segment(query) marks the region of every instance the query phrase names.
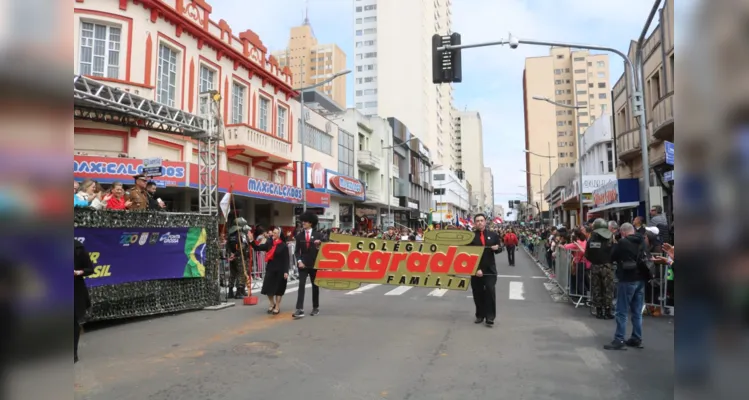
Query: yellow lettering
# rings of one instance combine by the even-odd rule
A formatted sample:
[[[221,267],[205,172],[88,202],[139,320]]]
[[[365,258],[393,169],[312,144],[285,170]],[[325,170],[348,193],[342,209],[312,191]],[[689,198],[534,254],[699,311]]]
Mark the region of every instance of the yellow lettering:
[[[86,278],[95,278],[106,277],[111,276],[110,267],[110,265],[99,265],[94,268],[94,274],[93,274]]]
[[[98,262],[98,258],[100,257],[100,253],[98,252],[90,252],[90,257],[91,261],[95,266]]]

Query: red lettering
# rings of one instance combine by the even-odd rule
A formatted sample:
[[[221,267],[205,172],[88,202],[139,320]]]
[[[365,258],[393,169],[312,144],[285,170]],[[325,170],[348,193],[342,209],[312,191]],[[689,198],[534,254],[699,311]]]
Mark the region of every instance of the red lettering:
[[[369,257],[369,254],[359,250],[354,250],[348,255],[347,266],[350,270],[362,271],[366,269]]]
[[[392,253],[388,253],[380,251],[375,251],[370,254],[369,261],[370,269],[380,272],[383,271],[387,271],[389,263],[392,257]]]
[[[408,254],[409,253],[402,253],[399,252],[395,253],[391,253],[393,254],[392,259],[390,265],[390,269],[389,267],[390,272],[397,272],[400,263],[407,258]]]
[[[406,263],[406,267],[409,272],[416,273],[425,273],[429,264],[430,254],[426,254],[422,253],[413,252],[408,255]]]
[[[471,254],[461,253],[456,256],[453,265],[453,269],[456,274],[463,275],[473,275],[478,264],[480,256]]]
[[[457,248],[452,246],[448,248],[447,254],[439,252],[435,253],[431,258],[429,264],[429,268],[432,272],[437,273],[446,273],[450,272],[450,267],[452,266],[455,256]]]
[[[327,243],[321,247],[321,259],[318,264],[320,269],[342,269],[346,262],[346,258],[345,254],[350,250],[350,245],[346,243]]]

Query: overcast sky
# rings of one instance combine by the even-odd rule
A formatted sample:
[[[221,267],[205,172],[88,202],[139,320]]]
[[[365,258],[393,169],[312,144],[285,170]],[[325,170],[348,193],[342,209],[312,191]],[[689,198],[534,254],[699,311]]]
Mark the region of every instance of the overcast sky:
[[[521,38],[591,44],[614,47],[626,52],[630,41],[639,35],[654,0],[453,0],[453,30],[460,33],[465,44],[506,38],[508,31]],[[483,120],[484,161],[493,171],[495,179],[495,203],[506,205],[509,199],[524,199],[525,190],[517,186],[525,184],[525,174],[519,171],[525,167],[524,150],[524,123],[522,93],[522,78],[524,59],[531,56],[547,55],[549,51],[547,47],[521,45],[516,51],[506,47],[491,47],[466,50],[463,54],[463,82],[455,85],[455,108],[479,111]],[[304,20],[305,0],[214,0],[209,2],[213,7],[212,20],[225,19],[236,33],[251,28],[271,51],[285,48],[289,38],[289,29]],[[308,0],[311,25],[320,43],[335,42],[347,55],[349,69],[353,69],[354,41],[354,0]],[[611,86],[617,81],[623,70],[623,62],[617,56],[611,56]],[[347,84],[349,108],[353,101],[353,74],[349,74]],[[676,13],[682,12],[685,4],[696,0],[681,0]]]

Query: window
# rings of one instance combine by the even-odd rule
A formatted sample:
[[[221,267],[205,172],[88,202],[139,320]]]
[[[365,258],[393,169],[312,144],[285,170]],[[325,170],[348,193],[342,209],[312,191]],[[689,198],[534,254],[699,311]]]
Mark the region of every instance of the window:
[[[604,82],[600,82],[597,84],[598,88],[606,88],[606,83]]]
[[[565,126],[565,122],[563,121],[558,121],[557,124],[557,126]]]
[[[564,94],[564,90],[557,90],[554,92],[558,95],[560,95]]]
[[[177,52],[171,48],[162,44],[159,48],[159,57],[157,73],[157,101],[171,107],[175,107],[176,87],[177,63]]]
[[[439,181],[445,180],[445,174],[435,174],[432,180]]]
[[[587,116],[589,115],[588,112],[579,112],[579,115],[582,116]]]
[[[304,130],[304,139],[305,145],[328,155],[332,155],[333,151],[333,138],[332,136],[313,126],[306,122]],[[298,143],[301,143],[302,139],[301,133],[298,137]],[[302,126],[302,121],[298,118],[298,126]]]
[[[269,125],[269,118],[270,100],[262,96],[259,96],[259,119],[257,128],[262,131],[266,132],[270,132]]]
[[[368,17],[364,18],[364,22],[366,23],[369,22],[375,22],[377,21],[377,17],[375,16],[371,16],[373,17]]]
[[[357,72],[362,72],[363,70],[363,66],[357,66],[356,69],[357,67]]]
[[[377,107],[378,104],[377,101],[369,101],[371,102],[366,102],[365,105],[366,108],[370,108]]]
[[[578,105],[583,106],[587,106],[588,104],[588,102],[586,101],[582,101],[578,102]]]
[[[363,81],[363,79],[361,78],[356,78],[356,82],[357,84],[361,84]]]
[[[606,67],[605,66],[605,62],[603,61],[598,61],[597,63],[597,67],[600,68]]]
[[[359,109],[363,108],[363,103],[359,102],[357,103],[356,104],[356,108]]]
[[[367,52],[369,53],[365,53],[364,56],[366,58],[372,58],[377,57],[377,52]]]
[[[563,84],[563,80],[555,80],[555,84],[558,85]]]
[[[246,90],[244,86],[240,85],[235,82],[232,87],[232,124],[239,124],[244,122],[244,116],[243,112],[245,108],[244,102]]]
[[[613,158],[612,143],[607,143],[606,146],[607,155],[608,167],[608,172],[612,172],[614,171],[613,162]]]
[[[215,85],[215,71],[209,68],[204,65],[200,65],[199,74],[199,94],[208,91],[213,90]],[[206,115],[210,112],[208,103],[209,101],[208,97],[199,97],[199,115]]]
[[[362,7],[360,6],[358,7],[356,7],[356,12],[362,12]]]
[[[81,41],[79,70],[82,75],[89,75],[119,79],[119,68],[120,40],[121,30],[119,27],[83,22],[81,24]]]
[[[566,135],[566,132],[564,131],[558,131],[558,137],[562,137]]]
[[[575,167],[575,163],[573,163],[575,162],[571,163],[570,162],[569,167],[573,168]],[[570,153],[570,155],[571,157],[573,153]]]
[[[345,131],[340,128],[338,138],[338,174],[349,176],[354,176],[354,136]]]
[[[555,75],[561,75],[563,71],[562,69],[555,69],[554,72]]]
[[[565,68],[565,72],[568,73],[570,72],[570,68]]]
[[[604,72],[598,72],[597,75],[599,79],[605,79],[606,75],[606,73]]]
[[[362,151],[366,150],[366,140],[364,135],[360,133],[358,136],[359,144],[359,150]]]
[[[360,54],[356,54],[356,60],[362,60],[363,58],[363,54],[359,53]]]
[[[587,71],[584,69],[575,69],[574,72],[574,73],[578,74],[576,73],[584,73]]]
[[[563,59],[564,57],[564,55],[560,54],[558,56],[557,54],[557,59]]]
[[[358,48],[362,47],[363,43],[364,42],[359,41],[357,42],[356,43],[355,47]]]
[[[364,80],[365,83],[374,82],[378,81],[377,80],[377,77],[365,77]]]
[[[592,62],[589,61],[587,64],[588,66],[592,66],[593,65]]]
[[[364,90],[364,95],[376,95],[377,93],[377,89],[368,89]]]
[[[565,110],[560,110],[556,111],[556,114],[559,115],[565,115],[566,111],[565,113]]]
[[[374,64],[369,64],[365,66],[365,69],[368,71],[376,70],[376,65]]]
[[[575,84],[585,84],[586,82],[586,80],[575,80]]]
[[[582,128],[587,127],[590,125],[587,123],[579,123],[579,127]]]
[[[601,113],[605,113],[607,109],[607,105],[606,104],[602,104],[604,105],[601,105]]]
[[[366,11],[375,10],[377,9],[377,5],[375,4],[373,5],[368,5],[364,7],[365,12]]]
[[[590,88],[594,88],[594,83],[589,83],[588,86]]]
[[[599,93],[598,96],[599,99],[605,99],[607,98],[607,94],[605,93]]]
[[[362,36],[363,32],[362,30],[356,30],[356,36]]]
[[[577,90],[576,93],[578,95],[582,95],[584,96],[587,92],[586,90]]]
[[[575,56],[574,61],[578,62],[581,61],[585,61],[585,58],[583,57],[576,57]]]
[[[358,179],[366,184],[369,180],[369,176],[368,172],[361,170],[359,170],[358,173]]]
[[[276,130],[278,138],[287,139],[287,110],[285,107],[279,106],[277,108],[277,121]]]
[[[362,18],[357,18],[356,20],[356,24],[361,24],[362,22]]]

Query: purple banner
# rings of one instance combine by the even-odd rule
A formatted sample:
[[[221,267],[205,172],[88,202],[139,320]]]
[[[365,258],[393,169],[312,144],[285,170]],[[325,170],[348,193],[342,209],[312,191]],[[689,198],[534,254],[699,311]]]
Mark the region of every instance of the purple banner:
[[[149,280],[184,278],[201,278],[205,276],[205,257],[206,233],[204,228],[75,228],[74,233],[76,239],[83,243],[90,256],[95,269],[94,274],[86,278],[87,286],[91,287]]]

